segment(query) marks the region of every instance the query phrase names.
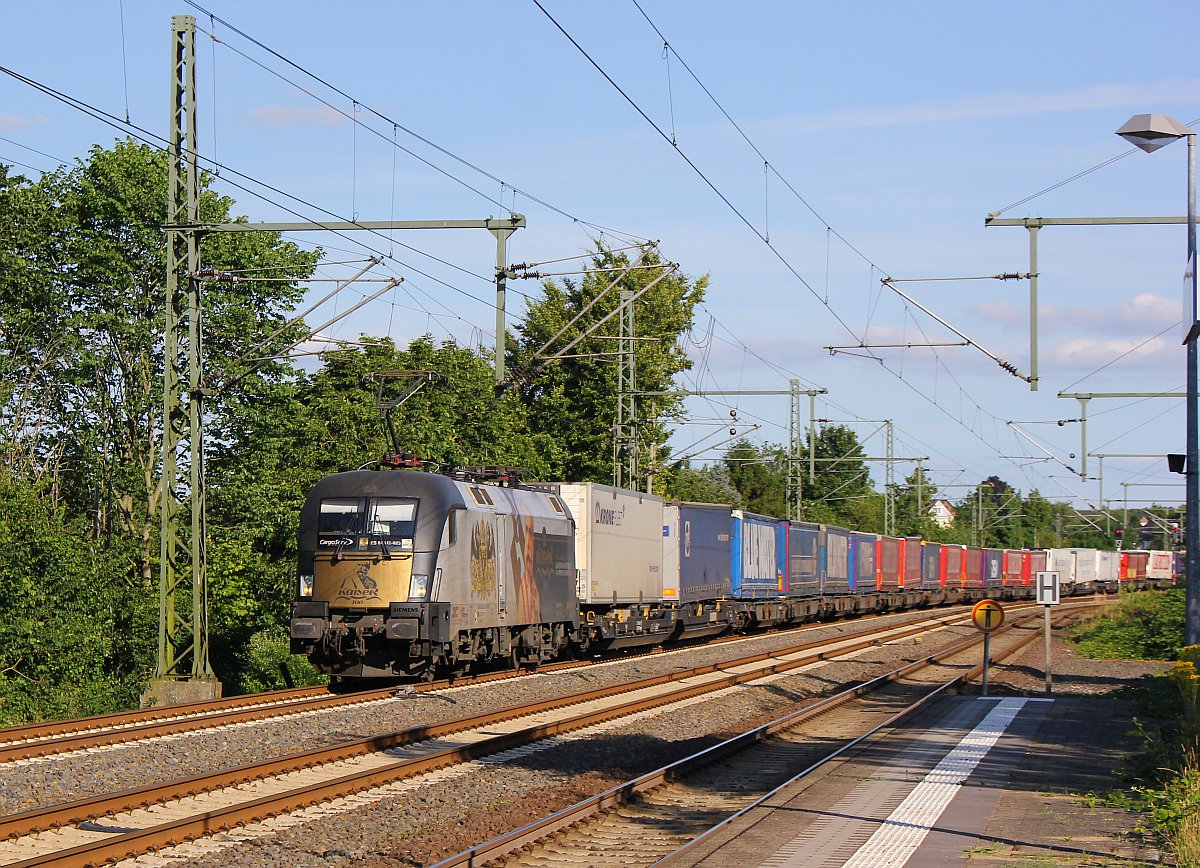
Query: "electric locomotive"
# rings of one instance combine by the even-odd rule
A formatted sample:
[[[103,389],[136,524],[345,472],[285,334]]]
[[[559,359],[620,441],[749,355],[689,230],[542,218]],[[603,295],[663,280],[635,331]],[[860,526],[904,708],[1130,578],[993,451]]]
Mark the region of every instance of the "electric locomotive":
[[[323,478],[308,494],[300,517],[298,597],[293,605],[290,629],[292,653],[306,655],[318,670],[332,675],[354,677],[410,676],[428,679],[498,659],[513,666],[532,665],[563,653],[578,628],[573,518],[557,494],[510,486],[508,474],[496,467],[473,472],[459,471],[458,477],[407,470],[343,472]]]

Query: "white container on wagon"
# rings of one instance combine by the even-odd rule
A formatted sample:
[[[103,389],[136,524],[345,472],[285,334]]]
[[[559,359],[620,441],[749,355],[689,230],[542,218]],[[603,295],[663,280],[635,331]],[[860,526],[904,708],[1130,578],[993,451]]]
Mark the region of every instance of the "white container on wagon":
[[[664,503],[661,497],[612,487],[596,483],[554,483],[553,488],[577,520],[575,536],[578,598],[582,604],[624,604],[662,600]]]
[[[1153,581],[1170,581],[1173,577],[1174,557],[1172,552],[1161,550],[1150,550],[1146,573],[1146,579]]]
[[[1120,566],[1120,554],[1114,551],[1096,550],[1097,560],[1097,582],[1099,586],[1111,590],[1116,588],[1119,580]]]
[[[1069,592],[1082,593],[1090,592],[1098,588],[1116,585],[1119,571],[1119,559],[1115,552],[1084,548],[1049,549],[1049,569],[1059,571],[1059,585],[1069,587]]]

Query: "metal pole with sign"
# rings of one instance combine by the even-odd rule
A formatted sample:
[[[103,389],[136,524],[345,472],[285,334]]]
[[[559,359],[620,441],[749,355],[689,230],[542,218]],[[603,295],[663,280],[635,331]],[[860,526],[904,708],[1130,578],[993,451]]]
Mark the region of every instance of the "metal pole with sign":
[[[1036,602],[1044,607],[1044,626],[1045,688],[1047,695],[1052,693],[1051,655],[1051,628],[1050,607],[1060,603],[1059,575],[1058,571],[1037,571],[1036,576]]]
[[[984,633],[982,685],[982,696],[987,697],[988,689],[990,666],[990,634],[1002,626],[1004,621],[1004,610],[998,602],[990,599],[984,599],[975,604],[971,612],[971,620],[975,627]]]

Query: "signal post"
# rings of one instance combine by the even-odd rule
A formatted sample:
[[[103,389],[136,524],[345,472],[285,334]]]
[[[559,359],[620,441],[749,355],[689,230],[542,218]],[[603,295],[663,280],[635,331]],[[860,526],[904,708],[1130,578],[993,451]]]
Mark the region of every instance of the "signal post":
[[[984,633],[982,688],[982,696],[987,696],[990,670],[990,634],[998,629],[1004,624],[1004,609],[996,600],[984,599],[975,604],[971,612],[971,620],[975,627]]]
[[[1051,655],[1051,624],[1050,611],[1051,607],[1060,604],[1059,571],[1037,571],[1036,576],[1036,603],[1043,606],[1044,616],[1045,691],[1048,696],[1052,693]]]

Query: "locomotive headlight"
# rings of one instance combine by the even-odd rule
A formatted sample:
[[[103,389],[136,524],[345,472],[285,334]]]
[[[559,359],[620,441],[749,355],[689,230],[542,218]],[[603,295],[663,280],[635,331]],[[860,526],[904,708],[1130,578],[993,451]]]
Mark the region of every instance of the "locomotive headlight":
[[[310,574],[303,574],[299,576],[298,587],[298,596],[301,598],[312,598],[314,591],[314,577]]]
[[[428,574],[417,574],[413,573],[410,581],[409,600],[421,599],[425,599],[428,593]]]

